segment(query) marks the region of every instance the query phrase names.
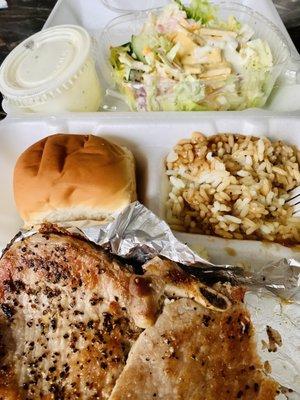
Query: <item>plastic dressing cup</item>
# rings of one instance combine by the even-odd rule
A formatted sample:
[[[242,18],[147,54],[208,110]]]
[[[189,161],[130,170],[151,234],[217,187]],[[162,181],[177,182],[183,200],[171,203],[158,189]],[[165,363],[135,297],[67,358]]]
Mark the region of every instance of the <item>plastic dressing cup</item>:
[[[273,58],[273,66],[270,70],[265,86],[264,98],[262,99],[262,103],[266,102],[277,80],[280,75],[285,76],[289,73],[288,63],[290,58],[290,50],[286,40],[282,33],[273,23],[263,16],[250,8],[240,4],[231,2],[224,2],[220,3],[212,3],[216,8],[217,17],[222,21],[227,21],[229,16],[235,16],[242,24],[246,24],[255,31],[253,38],[260,38],[269,44]],[[119,46],[130,41],[133,34],[137,35],[141,32],[144,25],[150,14],[159,14],[163,8],[152,9],[152,10],[128,13],[114,18],[104,29],[99,41],[102,47],[100,54],[101,70],[104,77],[110,89],[116,87],[113,78],[113,69],[109,62],[110,47],[115,46]],[[295,75],[295,71],[291,72]]]
[[[72,25],[62,25],[43,30],[30,37],[16,47],[6,58],[0,68],[0,90],[4,97],[7,108],[24,112],[45,112],[49,113],[69,111],[80,112],[97,111],[102,103],[102,93],[94,62],[91,56],[91,38],[86,30],[78,26]]]

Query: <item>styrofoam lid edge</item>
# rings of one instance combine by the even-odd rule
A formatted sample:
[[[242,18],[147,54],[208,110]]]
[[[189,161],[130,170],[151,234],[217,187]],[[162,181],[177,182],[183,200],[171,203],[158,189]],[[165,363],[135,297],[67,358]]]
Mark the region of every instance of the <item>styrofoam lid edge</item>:
[[[162,7],[168,4],[169,0],[147,0],[143,2],[141,1],[133,1],[125,2],[121,0],[119,1],[105,0],[101,0],[104,6],[110,10],[117,12],[122,14],[131,12],[146,11],[150,10],[154,8]],[[124,7],[124,2],[126,5],[125,9]]]

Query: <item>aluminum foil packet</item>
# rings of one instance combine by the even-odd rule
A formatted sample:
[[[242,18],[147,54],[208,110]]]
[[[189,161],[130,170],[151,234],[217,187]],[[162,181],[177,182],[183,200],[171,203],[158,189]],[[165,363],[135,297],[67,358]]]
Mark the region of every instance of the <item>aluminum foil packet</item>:
[[[272,264],[267,265],[257,271],[253,266],[251,271],[230,265],[214,265],[193,251],[186,245],[175,238],[169,226],[143,205],[138,202],[134,202],[127,207],[110,222],[103,224],[93,221],[76,221],[68,223],[60,223],[58,227],[66,229],[70,233],[79,235],[121,257],[136,262],[142,263],[158,255],[165,257],[180,264],[191,273],[202,281],[223,281],[246,285],[249,289],[246,295],[245,301],[251,314],[253,323],[256,328],[258,348],[261,358],[271,366],[271,374],[281,385],[286,394],[280,394],[277,399],[300,399],[300,262],[293,259],[284,259]],[[271,350],[267,344],[270,338],[268,332],[271,328],[283,340]],[[40,228],[36,227],[28,231],[21,231],[14,240],[18,240],[35,234]]]
[[[109,250],[113,254],[129,260],[133,260],[143,263],[157,255],[165,257],[182,265],[193,274],[204,280],[208,280],[214,277],[218,280],[228,281],[238,284],[244,284],[250,287],[267,288],[286,300],[292,299],[300,301],[300,262],[293,259],[283,259],[275,263],[266,265],[259,269],[246,270],[241,267],[229,265],[214,265],[181,242],[174,236],[168,224],[159,218],[142,204],[137,201],[128,206],[111,221],[104,224],[94,221],[75,221],[58,224],[63,228]],[[38,231],[39,226],[30,230],[22,231],[15,240],[32,235]]]

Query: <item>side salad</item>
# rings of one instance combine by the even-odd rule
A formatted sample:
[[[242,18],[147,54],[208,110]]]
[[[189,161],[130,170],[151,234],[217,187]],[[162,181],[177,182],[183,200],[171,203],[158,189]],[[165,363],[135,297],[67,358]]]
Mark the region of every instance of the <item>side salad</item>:
[[[143,111],[190,111],[213,110],[240,110],[252,107],[263,107],[270,92],[268,81],[273,65],[272,53],[268,43],[260,38],[254,38],[254,30],[249,26],[238,21],[234,16],[230,16],[227,21],[220,21],[217,17],[217,9],[206,0],[191,0],[188,7],[181,0],[174,0],[158,13],[150,13],[140,33],[132,36],[130,42],[110,49],[110,63],[113,69],[113,79],[132,110]]]

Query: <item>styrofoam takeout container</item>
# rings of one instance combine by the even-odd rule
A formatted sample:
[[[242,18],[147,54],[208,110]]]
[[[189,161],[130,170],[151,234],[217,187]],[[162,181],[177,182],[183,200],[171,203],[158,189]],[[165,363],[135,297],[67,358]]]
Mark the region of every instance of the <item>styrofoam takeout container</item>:
[[[164,165],[164,160],[173,145],[180,139],[189,136],[194,129],[207,134],[213,134],[217,132],[238,132],[246,134],[267,135],[272,139],[283,139],[300,147],[300,118],[283,116],[271,117],[234,115],[220,112],[217,119],[213,111],[199,119],[199,113],[190,113],[188,120],[175,113],[158,113],[136,114],[134,119],[130,113],[70,114],[66,117],[50,117],[40,118],[33,115],[20,118],[8,118],[0,123],[0,179],[1,185],[0,208],[0,248],[4,247],[17,232],[22,223],[15,209],[12,190],[13,169],[17,158],[28,146],[48,135],[59,132],[72,133],[89,133],[105,137],[121,145],[127,146],[134,154],[137,165],[139,199],[154,212],[163,217],[165,210],[166,179]],[[256,332],[257,349],[263,361],[268,361],[272,367],[272,376],[284,386],[292,388],[294,392],[289,394],[288,400],[298,400],[300,395],[299,364],[299,332],[296,327],[300,320],[300,309],[298,303],[288,304],[271,293],[266,291],[246,294],[246,303],[251,315],[254,325],[261,327]],[[217,263],[225,263],[236,264],[241,262],[245,265],[250,264],[258,268],[268,262],[277,261],[283,257],[300,259],[299,249],[291,249],[275,244],[266,244],[256,241],[246,241],[228,240],[195,234],[175,233],[180,239],[195,248],[202,246],[207,248],[211,260]],[[261,340],[267,341],[265,325],[270,325],[283,335],[283,344],[276,353],[270,353],[261,346]],[[285,395],[279,395],[278,400],[286,399]]]
[[[300,116],[264,116],[224,113],[204,113],[200,119],[198,113],[188,113],[188,119],[180,113],[138,113],[132,118],[132,113],[73,114],[63,117],[48,116],[43,118],[33,115],[20,118],[7,118],[0,123],[0,180],[1,184],[0,207],[0,249],[4,248],[22,225],[14,204],[12,188],[12,181],[14,165],[19,154],[32,144],[46,136],[57,132],[74,133],[89,133],[105,137],[118,144],[126,146],[133,152],[137,165],[137,178],[139,199],[154,212],[163,217],[165,213],[166,178],[164,160],[173,145],[180,139],[189,136],[195,129],[206,134],[213,134],[217,132],[236,132],[257,135],[266,135],[273,139],[283,139],[300,147]],[[256,331],[257,348],[263,361],[268,361],[272,367],[272,376],[284,386],[292,388],[294,392],[289,394],[288,400],[298,400],[300,395],[299,364],[299,335],[300,309],[298,303],[289,304],[270,293],[264,293],[264,301],[261,292],[247,293],[246,302],[255,326],[259,323],[260,329]],[[212,262],[223,264],[241,264],[246,266],[250,264],[254,267],[259,268],[267,263],[278,260],[284,257],[300,260],[299,248],[290,249],[276,244],[266,244],[256,241],[247,241],[229,240],[196,234],[176,233],[179,239],[196,249],[205,246]],[[267,341],[265,325],[270,325],[283,335],[283,344],[276,353],[270,353],[261,347],[261,340]],[[286,396],[280,395],[277,400],[285,400]]]
[[[133,153],[137,161],[137,166],[139,199],[158,215],[164,216],[164,206],[167,180],[164,173],[164,159],[174,145],[178,140],[188,136],[195,130],[208,134],[224,132],[251,134],[259,136],[264,135],[274,139],[280,138],[300,147],[300,85],[280,87],[267,110],[251,110],[239,112],[141,113],[116,112],[88,113],[66,113],[59,116],[36,114],[18,116],[13,112],[0,123],[0,181],[1,185],[0,204],[0,248],[4,248],[22,225],[14,204],[12,186],[13,169],[18,155],[30,145],[45,136],[59,132],[72,133],[89,133],[103,136],[129,148]],[[268,324],[280,332],[284,329],[288,333],[283,339],[283,346],[275,353],[269,353],[260,346],[262,339],[267,340],[265,329],[257,333],[257,346],[263,360],[272,361],[272,375],[283,385],[292,387],[296,392],[289,394],[289,399],[298,400],[300,391],[299,368],[299,334],[295,334],[295,326],[299,325],[299,306],[295,304],[286,304],[271,294],[267,304],[262,305],[259,295],[250,294],[247,302],[254,322],[263,317],[262,327]],[[266,244],[256,241],[245,241],[229,240],[196,234],[176,233],[179,238],[195,248],[205,246],[212,262],[261,266],[267,262],[276,261],[284,257],[300,260],[300,248],[289,248],[274,244]],[[101,0],[59,0],[44,27],[68,24],[80,25],[88,30],[97,49],[100,33],[107,23],[119,14],[104,6]],[[289,44],[292,54],[290,63],[297,63],[300,58],[271,0],[240,0],[239,3],[249,6],[268,18],[280,28]],[[289,352],[290,360],[283,359],[282,352]],[[275,110],[287,111],[289,113],[279,113]],[[295,376],[295,380],[291,383],[290,376]],[[127,5],[127,0],[119,0]],[[145,3],[137,0],[136,4]]]
[[[273,139],[280,138],[300,147],[300,85],[280,86],[267,110],[250,110],[242,112],[150,113],[108,113],[63,114],[59,117],[52,116],[30,115],[15,117],[13,113],[0,124],[0,181],[1,185],[0,206],[0,248],[4,247],[17,232],[22,223],[14,206],[12,187],[12,174],[17,156],[30,145],[45,136],[59,132],[88,133],[104,136],[131,149],[137,161],[139,198],[146,205],[160,216],[164,216],[164,207],[167,180],[164,174],[164,158],[178,140],[189,136],[195,129],[206,134],[212,134],[220,131],[268,136]],[[295,335],[295,325],[299,324],[299,306],[291,304],[285,304],[270,294],[269,303],[262,306],[260,298],[251,293],[247,303],[254,321],[263,318],[263,325],[269,324],[281,333],[283,329],[290,334],[284,335],[283,346],[275,353],[269,353],[261,348],[260,344],[262,339],[266,340],[265,328],[257,333],[258,349],[263,359],[271,362],[273,376],[283,385],[292,387],[296,392],[289,394],[289,399],[299,399],[300,387],[298,364],[282,358],[282,353],[289,352],[290,360],[298,360],[299,348],[299,335]],[[179,238],[195,248],[205,246],[212,262],[261,266],[267,262],[276,261],[283,257],[300,259],[299,248],[288,248],[275,244],[266,244],[259,242],[230,240],[194,234],[176,233]],[[87,29],[92,37],[95,50],[99,45],[100,33],[107,23],[119,15],[103,5],[101,0],[59,0],[44,27],[48,27],[70,23],[80,25]],[[240,0],[239,3],[247,5],[268,18],[280,28],[289,44],[292,53],[291,66],[300,58],[271,0]],[[276,110],[287,111],[289,115],[279,114]],[[297,376],[291,385],[290,376]],[[98,63],[98,72],[102,75]],[[127,0],[119,1],[128,4]],[[147,2],[135,1],[139,4]]]
[[[220,132],[251,134],[259,136],[264,135],[274,139],[281,139],[300,147],[300,118],[294,117],[266,117],[235,115],[224,112],[218,113],[217,119],[214,112],[206,113],[199,120],[197,112],[189,114],[189,119],[183,118],[175,113],[152,113],[136,114],[133,120],[130,114],[70,114],[68,118],[60,117],[46,117],[42,119],[36,116],[19,118],[9,118],[0,123],[0,180],[2,189],[0,200],[0,247],[4,247],[16,233],[21,225],[14,203],[12,189],[12,179],[14,165],[19,154],[36,141],[50,134],[59,132],[72,133],[89,133],[103,136],[128,147],[133,153],[137,161],[139,199],[155,213],[164,218],[168,179],[166,178],[164,161],[171,148],[181,139],[188,137],[194,131],[200,131],[206,134],[214,134]],[[230,263],[254,264],[258,266],[286,257],[300,259],[300,247],[289,248],[276,244],[264,243],[257,241],[250,241],[230,240],[197,234],[175,233],[180,239],[195,248],[206,247],[211,261],[219,264]]]

